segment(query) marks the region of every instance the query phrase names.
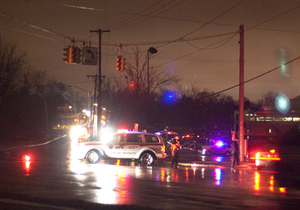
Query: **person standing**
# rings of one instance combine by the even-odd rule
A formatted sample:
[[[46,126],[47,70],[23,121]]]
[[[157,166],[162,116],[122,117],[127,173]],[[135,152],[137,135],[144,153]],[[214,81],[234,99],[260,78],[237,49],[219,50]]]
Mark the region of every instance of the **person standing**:
[[[235,166],[239,164],[239,152],[238,145],[237,141],[232,141],[231,146],[232,160],[231,169],[234,170],[235,170]]]
[[[171,148],[172,158],[171,169],[173,166],[175,162],[175,168],[179,167],[178,166],[179,158],[180,149],[181,145],[179,139],[179,137],[177,136],[173,138],[172,137],[171,144]]]

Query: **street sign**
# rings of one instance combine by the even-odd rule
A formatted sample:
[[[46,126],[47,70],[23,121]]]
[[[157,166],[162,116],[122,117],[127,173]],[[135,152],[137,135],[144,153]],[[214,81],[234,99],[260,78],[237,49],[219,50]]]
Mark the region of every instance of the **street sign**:
[[[97,47],[83,47],[82,54],[82,64],[85,65],[97,65]]]

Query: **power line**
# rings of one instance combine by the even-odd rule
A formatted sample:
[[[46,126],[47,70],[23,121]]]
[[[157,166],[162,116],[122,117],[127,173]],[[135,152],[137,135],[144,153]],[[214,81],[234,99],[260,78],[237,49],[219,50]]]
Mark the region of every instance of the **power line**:
[[[276,70],[283,67],[284,66],[285,66],[299,59],[300,59],[300,57],[297,57],[281,65],[266,72],[250,79],[245,81],[244,82],[230,87],[222,90],[218,92],[212,94],[199,99],[203,99],[209,97],[214,96],[227,91],[240,86],[241,85],[249,82],[259,78]]]
[[[279,17],[292,11],[299,8],[300,6],[300,5],[297,6],[291,9],[277,15],[269,19],[258,24],[247,29],[246,31],[250,30],[257,27],[258,26],[270,21]]]
[[[190,32],[186,34],[179,39],[181,39],[188,36],[193,33],[206,26],[212,22],[219,18],[231,10],[238,7],[239,4],[245,0],[242,0],[236,4],[225,11],[208,22],[207,22],[203,25]]]
[[[118,28],[112,30],[114,30],[114,31],[122,29],[126,27],[132,26],[150,19],[156,17],[156,16],[165,12],[171,9],[172,9],[177,6],[181,4],[187,0],[182,0],[182,1],[172,6],[171,7],[164,10],[153,16],[148,17],[141,20],[136,20],[136,22],[132,21],[132,23],[128,23],[128,24]],[[164,7],[162,7],[156,10],[155,11],[159,10],[160,9]]]
[[[135,14],[132,16],[123,20],[119,21],[116,23],[112,25],[108,26],[108,28],[113,28],[113,26],[115,26],[121,23],[126,22],[126,21],[141,15],[142,13],[157,5],[161,2],[163,1],[161,0],[160,1],[153,4],[147,8],[136,14]]]
[[[180,60],[180,59],[188,56],[198,52],[202,50],[209,50],[210,48],[208,48],[224,41],[228,39],[228,38],[227,38],[225,39],[224,39],[213,44],[206,46],[208,47],[202,48],[187,54],[171,60],[171,61],[166,62],[162,64],[155,66],[157,67],[162,66],[169,63],[173,61]],[[237,31],[233,36],[229,38],[229,40],[230,38],[229,42],[234,36],[235,36],[239,33]],[[214,48],[211,48],[211,50],[212,49]]]

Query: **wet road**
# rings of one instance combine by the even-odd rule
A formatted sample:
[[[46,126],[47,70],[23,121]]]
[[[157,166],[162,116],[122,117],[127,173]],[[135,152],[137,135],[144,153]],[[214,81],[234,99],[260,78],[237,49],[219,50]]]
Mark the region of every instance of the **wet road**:
[[[78,201],[114,205],[135,205],[157,209],[287,209],[299,209],[300,191],[287,188],[280,188],[274,179],[275,171],[258,171],[244,167],[238,168],[235,172],[224,166],[212,167],[208,165],[204,166],[182,166],[178,169],[171,169],[168,162],[159,161],[152,167],[143,167],[128,161],[111,160],[101,162],[97,164],[88,164],[72,158],[72,144],[68,138],[62,138],[43,145],[32,147],[15,148],[10,150],[0,150],[1,180],[0,188],[1,196],[1,203],[7,205],[8,200],[18,201],[23,200],[28,200],[35,204],[41,202],[54,206],[67,206],[79,209],[89,209],[89,205]],[[30,155],[31,159],[27,161],[21,158],[26,154]]]

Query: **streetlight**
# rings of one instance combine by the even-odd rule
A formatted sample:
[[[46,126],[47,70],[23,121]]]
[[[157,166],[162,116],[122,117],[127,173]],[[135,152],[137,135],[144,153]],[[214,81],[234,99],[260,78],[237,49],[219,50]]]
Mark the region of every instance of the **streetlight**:
[[[150,87],[149,76],[150,78],[149,71],[149,63],[150,53],[153,54],[154,54],[158,52],[157,49],[153,48],[155,47],[150,47],[148,50],[147,54],[148,62],[147,71],[148,69],[148,95],[150,92]]]
[[[92,96],[91,101],[91,112],[89,117],[90,117],[91,120],[92,118],[91,123],[94,124],[94,119],[95,109],[95,105],[93,103],[93,96]],[[67,87],[73,88],[71,87],[76,88],[87,93],[89,94],[87,95],[94,95],[96,95],[92,93],[77,86],[70,85]]]

